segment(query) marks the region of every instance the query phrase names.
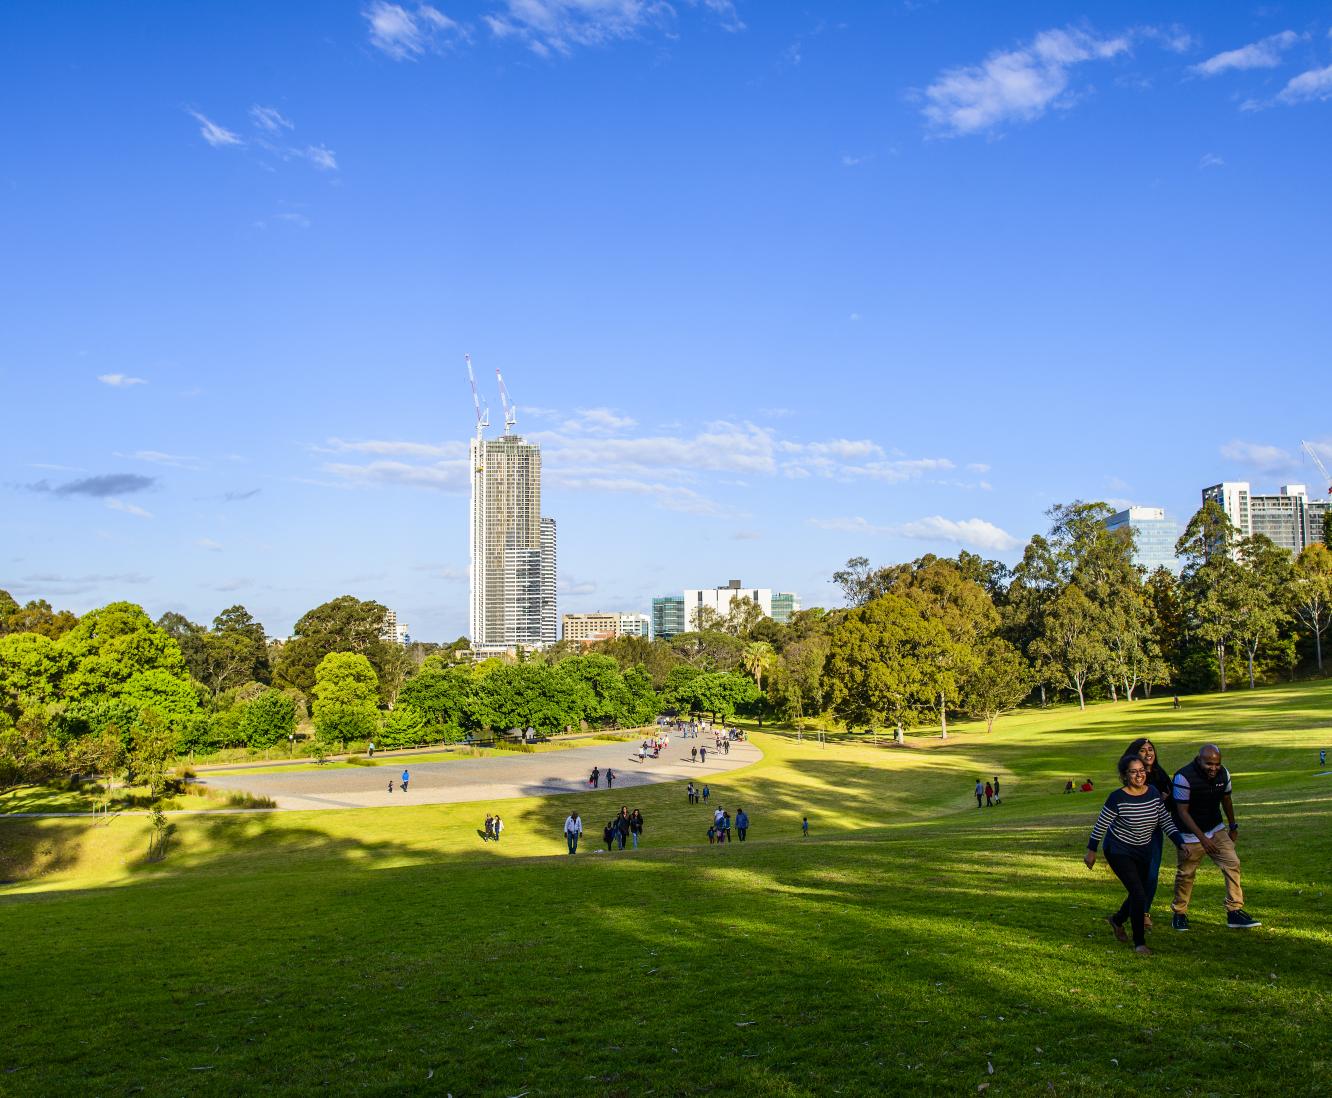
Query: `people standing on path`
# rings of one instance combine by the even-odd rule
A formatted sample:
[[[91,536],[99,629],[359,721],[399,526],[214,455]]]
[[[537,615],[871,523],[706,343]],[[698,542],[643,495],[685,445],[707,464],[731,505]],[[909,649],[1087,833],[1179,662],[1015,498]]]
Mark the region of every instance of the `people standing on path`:
[[[984,786],[985,806],[988,807],[993,807],[994,789],[990,782],[986,782]]]
[[[373,741],[368,742],[368,757],[373,758],[375,750],[375,745]]]
[[[706,762],[707,749],[706,746],[699,748],[699,760],[701,764],[705,764]]]
[[[743,808],[739,808],[736,813],[735,822],[736,829],[739,842],[746,842],[746,835],[749,825],[749,819]]]
[[[632,843],[634,850],[638,849],[640,841],[644,828],[644,822],[642,814],[640,810],[636,808],[630,813],[630,832],[632,839]]]
[[[592,769],[589,779],[589,783],[594,789],[599,787],[600,775],[599,767],[595,766]]]
[[[1000,793],[1000,779],[996,774],[993,778],[993,791],[994,803],[998,804],[1002,803]]]
[[[613,788],[613,785],[616,775],[613,769],[608,768],[605,773],[606,785],[608,790]]]
[[[1123,788],[1111,792],[1102,807],[1090,835],[1084,861],[1090,870],[1095,867],[1097,846],[1103,839],[1106,860],[1127,891],[1127,897],[1118,910],[1107,918],[1116,938],[1123,943],[1129,941],[1123,925],[1127,921],[1131,923],[1133,944],[1138,954],[1149,955],[1152,951],[1145,945],[1145,908],[1152,836],[1160,829],[1178,846],[1183,846],[1182,837],[1160,794],[1148,784],[1146,764],[1136,755],[1127,755],[1120,759],[1118,766]]]
[[[698,759],[698,750],[697,746],[691,746],[691,763],[696,763]]]
[[[1132,741],[1125,750],[1125,757],[1134,756],[1140,758],[1146,767],[1148,784],[1160,794],[1178,827],[1178,820],[1174,810],[1171,775],[1159,762],[1155,746],[1149,738],[1142,737]],[[1164,839],[1160,831],[1153,836],[1148,871],[1148,884],[1145,902],[1145,925],[1148,930],[1152,929],[1151,909],[1158,886]]]
[[[977,802],[978,809],[983,808],[984,792],[984,783],[979,779],[977,779],[974,792]]]
[[[1172,927],[1180,932],[1189,930],[1188,911],[1196,873],[1205,854],[1222,870],[1225,881],[1227,926],[1236,929],[1251,929],[1262,925],[1244,911],[1240,862],[1234,846],[1239,832],[1232,801],[1232,781],[1228,771],[1221,763],[1221,751],[1215,744],[1203,744],[1195,759],[1175,774],[1172,785],[1174,808],[1184,839],[1179,851],[1172,906]],[[1229,827],[1222,824],[1223,811]]]
[[[391,776],[388,780],[388,793],[391,794],[394,789],[394,780]]]
[[[408,770],[404,769],[401,776],[401,791],[405,794],[408,790],[408,786],[410,775]]]
[[[572,855],[576,854],[579,839],[583,832],[582,822],[577,812],[572,812],[565,820],[564,831],[568,848],[568,853]]]

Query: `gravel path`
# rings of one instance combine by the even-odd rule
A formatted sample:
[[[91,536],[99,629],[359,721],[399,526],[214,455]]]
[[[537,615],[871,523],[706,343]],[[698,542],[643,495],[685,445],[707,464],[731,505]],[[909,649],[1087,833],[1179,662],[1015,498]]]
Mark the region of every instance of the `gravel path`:
[[[403,768],[398,765],[249,775],[199,776],[210,787],[271,797],[280,809],[301,810],[485,801],[588,791],[592,766],[616,771],[615,788],[685,780],[707,781],[712,775],[741,768],[759,760],[763,754],[749,742],[732,743],[729,754],[714,751],[711,737],[686,740],[674,738],[661,758],[640,763],[630,752],[631,744],[602,742],[561,751],[413,764],[405,759],[411,777],[407,795],[397,789]],[[695,745],[708,747],[707,764],[691,762],[689,751]],[[393,777],[394,791],[388,792],[389,777]]]

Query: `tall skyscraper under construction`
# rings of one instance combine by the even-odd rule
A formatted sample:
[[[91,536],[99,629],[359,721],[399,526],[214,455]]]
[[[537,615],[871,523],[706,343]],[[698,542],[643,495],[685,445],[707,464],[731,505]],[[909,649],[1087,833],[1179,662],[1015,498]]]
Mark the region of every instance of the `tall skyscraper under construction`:
[[[497,439],[485,439],[484,431],[489,425],[488,415],[483,412],[472,381],[478,428],[469,448],[471,475],[470,590],[470,637],[474,651],[490,654],[553,644],[557,639],[556,580],[556,525],[553,519],[541,516],[541,450],[515,433],[516,412],[509,403],[500,378],[500,389],[505,411],[505,433]],[[473,374],[468,358],[469,379]]]

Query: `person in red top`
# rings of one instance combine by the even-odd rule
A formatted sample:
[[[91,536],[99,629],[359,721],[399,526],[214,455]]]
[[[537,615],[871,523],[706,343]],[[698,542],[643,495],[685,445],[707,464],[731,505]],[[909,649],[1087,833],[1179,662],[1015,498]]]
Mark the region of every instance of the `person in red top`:
[[[984,787],[985,803],[987,808],[993,806],[993,800],[994,792],[992,784],[987,781]]]

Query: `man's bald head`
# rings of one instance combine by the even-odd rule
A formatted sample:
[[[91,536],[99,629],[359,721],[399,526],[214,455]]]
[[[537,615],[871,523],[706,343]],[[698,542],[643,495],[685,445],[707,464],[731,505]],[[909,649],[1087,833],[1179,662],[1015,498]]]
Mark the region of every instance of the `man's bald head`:
[[[1221,764],[1221,751],[1217,745],[1210,743],[1205,743],[1198,751],[1198,762],[1202,769],[1210,774],[1215,774]]]

